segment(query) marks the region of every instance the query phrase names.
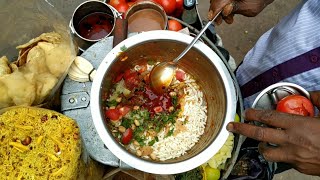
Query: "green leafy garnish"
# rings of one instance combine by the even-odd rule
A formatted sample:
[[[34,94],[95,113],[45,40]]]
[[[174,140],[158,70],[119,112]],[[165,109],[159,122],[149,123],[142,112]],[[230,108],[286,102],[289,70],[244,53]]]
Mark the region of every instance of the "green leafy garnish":
[[[134,138],[141,146],[145,146],[146,145],[144,141],[145,141],[145,138],[140,136],[135,136]]]
[[[148,60],[147,63],[149,65],[155,65],[155,61],[152,60]]]
[[[112,101],[107,101],[107,106],[110,107],[114,107],[118,105],[118,102],[115,100],[110,100]]]
[[[172,103],[175,108],[177,107],[178,103],[178,97],[177,96],[173,96],[172,99]]]
[[[151,146],[157,141],[154,139],[147,144],[150,146]]]
[[[177,174],[173,177],[175,177],[175,180],[201,180],[203,179],[202,172],[202,171],[199,167],[194,169],[183,173]]]
[[[124,118],[123,117],[121,125],[127,129],[127,128],[131,127],[131,123],[132,125],[134,121],[132,119]]]
[[[171,129],[170,129],[166,136],[167,137],[172,136],[174,131],[174,128],[173,128]]]
[[[120,46],[120,50],[124,52],[125,51],[128,49],[124,44],[121,48]]]

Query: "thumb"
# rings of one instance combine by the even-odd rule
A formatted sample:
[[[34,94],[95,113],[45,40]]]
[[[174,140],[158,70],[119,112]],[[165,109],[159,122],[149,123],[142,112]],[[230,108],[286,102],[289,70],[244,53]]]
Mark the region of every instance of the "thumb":
[[[312,100],[313,105],[315,105],[320,111],[320,91],[312,91],[314,92],[310,92],[311,102]]]

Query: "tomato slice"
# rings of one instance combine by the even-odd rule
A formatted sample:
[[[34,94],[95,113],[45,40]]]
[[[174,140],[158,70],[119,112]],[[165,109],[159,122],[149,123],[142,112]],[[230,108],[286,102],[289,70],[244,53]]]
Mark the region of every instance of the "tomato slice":
[[[119,120],[119,119],[121,115],[118,109],[108,109],[105,113],[105,114],[110,120],[115,121]]]
[[[140,70],[139,68],[138,73],[140,73],[140,74],[146,71],[147,69],[147,65],[143,64],[145,65],[138,65],[140,66]]]
[[[135,87],[139,85],[139,79],[138,74],[137,72],[133,72],[129,74],[125,72],[124,76],[125,80],[125,84],[128,89],[131,90]]]
[[[133,132],[131,128],[130,128],[126,129],[127,130],[123,133],[122,137],[121,142],[125,145],[129,144],[133,136]]]
[[[120,73],[114,80],[114,81],[112,82],[117,83],[123,78],[124,74],[122,73]]]
[[[125,116],[129,111],[130,113],[131,108],[129,106],[126,106],[119,108],[119,111],[121,115],[121,116]]]
[[[131,69],[128,69],[124,71],[124,79],[127,79],[132,73]]]
[[[176,72],[176,76],[175,74],[177,80],[181,81],[179,82],[184,81],[185,77],[185,72],[180,70],[177,70]]]
[[[156,106],[158,107],[154,107],[154,111],[155,113],[159,113],[163,111],[163,108],[160,106]]]
[[[295,114],[305,116],[309,116],[313,117],[314,115],[314,107],[311,101],[307,98],[301,95],[291,95],[282,99],[278,102],[276,110],[280,112]]]

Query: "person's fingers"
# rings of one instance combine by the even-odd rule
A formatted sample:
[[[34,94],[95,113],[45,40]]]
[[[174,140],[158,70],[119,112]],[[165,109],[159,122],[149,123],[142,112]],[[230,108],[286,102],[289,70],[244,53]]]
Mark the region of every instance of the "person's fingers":
[[[223,21],[222,15],[220,15],[216,18],[215,23],[216,21],[216,25],[220,25]]]
[[[291,156],[287,149],[283,146],[273,146],[266,144],[268,143],[262,142],[258,146],[260,154],[262,154],[264,158],[268,161],[273,162],[281,162],[292,163],[294,160]]]
[[[213,11],[211,10],[209,10],[207,18],[210,20],[212,20],[214,17]]]
[[[213,0],[215,1],[211,1],[210,10],[209,8],[209,12],[211,15],[209,16],[208,14],[208,19],[211,20],[221,11],[222,11],[224,7],[232,2],[232,0]],[[210,13],[210,11],[211,11],[213,12]]]
[[[320,111],[320,91],[313,91],[315,92],[310,92],[310,94],[311,100],[314,106],[316,106]]]
[[[227,126],[227,130],[232,132],[234,133],[241,134],[250,138],[260,141],[267,142],[275,144],[284,144],[288,142],[288,137],[283,130],[279,129],[269,128],[256,126],[251,124],[230,122]]]
[[[233,3],[231,3],[227,4],[223,9],[222,12],[221,12],[223,16],[227,17],[228,16],[232,13],[233,9]]]
[[[250,108],[245,111],[245,119],[248,121],[257,121],[270,126],[274,126],[274,127],[286,129],[295,125],[302,122],[301,119],[312,118],[310,117],[306,117],[298,115],[291,114],[278,112],[273,110],[259,110]]]
[[[233,17],[235,15],[231,14],[229,15],[225,17],[224,16],[224,21],[228,24],[232,24],[234,20]]]

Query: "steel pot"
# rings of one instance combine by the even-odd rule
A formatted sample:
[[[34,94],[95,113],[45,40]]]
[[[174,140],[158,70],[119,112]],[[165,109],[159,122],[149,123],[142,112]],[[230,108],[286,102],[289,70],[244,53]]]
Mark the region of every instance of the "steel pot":
[[[109,52],[100,65],[92,85],[91,96],[91,112],[95,127],[99,135],[104,143],[114,155],[132,167],[147,172],[157,174],[175,174],[187,171],[195,168],[209,160],[222,146],[230,133],[226,129],[226,125],[234,119],[236,111],[236,105],[237,101],[235,88],[231,76],[224,63],[215,52],[202,42],[197,42],[193,48],[179,62],[179,68],[194,76],[204,93],[208,103],[208,118],[204,133],[194,147],[193,147],[184,155],[178,158],[162,162],[158,162],[142,159],[126,151],[124,147],[115,140],[107,127],[102,109],[102,97],[112,85],[112,81],[122,69],[130,68],[134,65],[139,63],[146,62],[151,59],[158,61],[169,61],[173,59],[192,41],[192,37],[181,33],[170,31],[161,30],[155,31],[144,32],[129,38],[120,43]],[[124,62],[124,57],[128,57]],[[123,53],[124,46],[126,50]]]

